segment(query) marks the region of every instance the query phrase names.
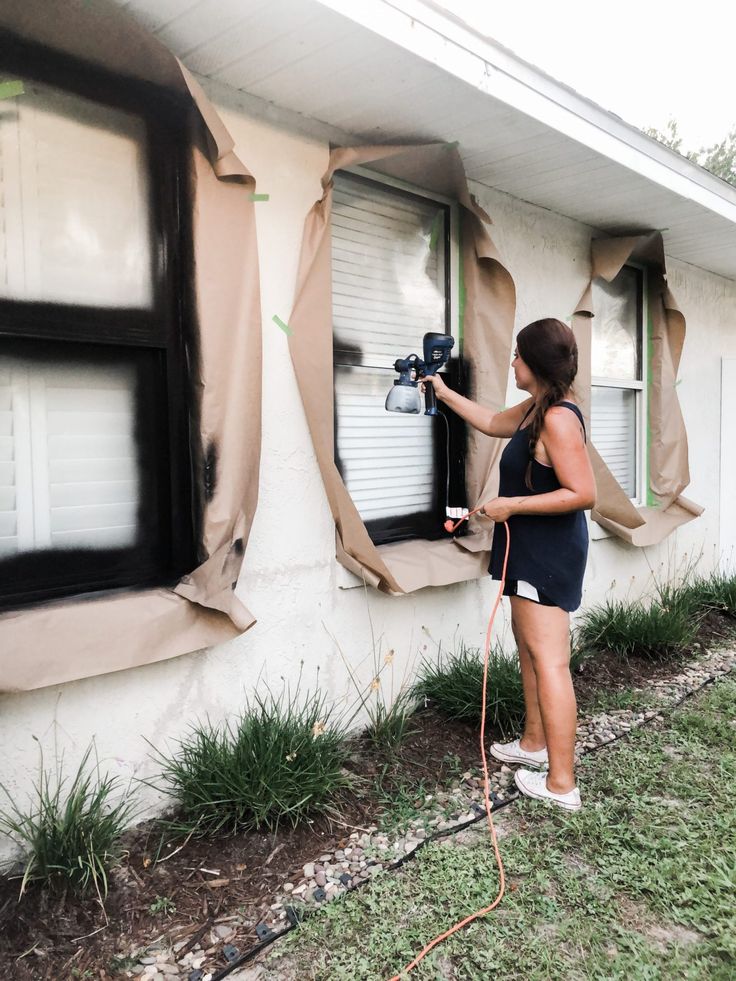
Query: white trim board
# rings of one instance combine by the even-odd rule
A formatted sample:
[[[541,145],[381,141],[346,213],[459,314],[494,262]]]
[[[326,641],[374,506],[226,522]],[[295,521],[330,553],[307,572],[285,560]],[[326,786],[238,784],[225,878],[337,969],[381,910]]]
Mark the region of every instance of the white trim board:
[[[721,418],[720,441],[720,510],[719,551],[723,570],[736,574],[736,357],[722,358],[721,377]]]

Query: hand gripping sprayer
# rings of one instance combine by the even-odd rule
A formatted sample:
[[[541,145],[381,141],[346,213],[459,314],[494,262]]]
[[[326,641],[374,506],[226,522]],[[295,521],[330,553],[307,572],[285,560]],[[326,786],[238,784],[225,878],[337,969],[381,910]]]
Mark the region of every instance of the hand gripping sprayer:
[[[412,414],[419,414],[421,410],[421,401],[418,385],[421,378],[434,374],[448,362],[455,339],[443,333],[427,332],[423,339],[423,359],[412,353],[405,358],[396,360],[393,367],[400,375],[387,395],[385,406],[387,411]],[[425,390],[425,415],[438,416],[435,393],[432,385],[426,385]]]

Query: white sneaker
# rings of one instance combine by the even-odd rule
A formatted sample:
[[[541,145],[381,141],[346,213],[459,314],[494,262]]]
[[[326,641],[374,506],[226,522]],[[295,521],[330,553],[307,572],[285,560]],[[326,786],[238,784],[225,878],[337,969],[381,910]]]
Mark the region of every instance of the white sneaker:
[[[515,774],[515,783],[522,794],[529,797],[552,802],[569,811],[577,811],[582,807],[579,789],[575,788],[569,792],[562,794],[550,791],[547,786],[547,777],[546,773],[533,772],[525,769],[519,769]]]
[[[548,752],[546,748],[536,751],[527,751],[520,746],[520,739],[507,743],[493,743],[490,748],[490,754],[497,760],[508,763],[519,763],[538,768],[548,766]]]

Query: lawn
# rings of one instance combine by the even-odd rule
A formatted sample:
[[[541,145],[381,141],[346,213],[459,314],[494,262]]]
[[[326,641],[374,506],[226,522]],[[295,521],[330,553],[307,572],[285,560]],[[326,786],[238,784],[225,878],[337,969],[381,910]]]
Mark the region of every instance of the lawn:
[[[733,980],[736,976],[736,681],[731,674],[679,708],[658,725],[638,730],[615,747],[585,757],[579,772],[585,807],[573,816],[527,800],[512,805],[497,817],[509,887],[500,909],[451,938],[427,957],[409,977],[426,980],[486,978],[649,981],[658,978]],[[279,945],[262,965],[264,979],[314,979],[342,981],[380,981],[396,974],[430,938],[495,897],[498,877],[484,825],[428,846],[398,872],[378,874],[367,886],[322,909]]]

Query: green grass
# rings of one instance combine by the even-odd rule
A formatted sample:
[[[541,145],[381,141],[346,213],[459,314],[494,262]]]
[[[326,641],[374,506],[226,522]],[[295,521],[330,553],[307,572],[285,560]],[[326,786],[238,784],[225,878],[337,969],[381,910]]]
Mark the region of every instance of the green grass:
[[[483,658],[481,651],[461,645],[458,650],[434,662],[424,662],[420,668],[415,694],[418,699],[425,699],[449,719],[476,723],[480,721],[482,700]],[[487,698],[487,721],[492,730],[504,738],[516,735],[521,728],[525,714],[522,684],[518,658],[508,656],[498,648],[493,648],[489,656]]]
[[[501,848],[510,887],[500,909],[438,946],[409,977],[422,981],[454,978],[473,981],[499,976],[520,981],[647,981],[679,979],[726,981],[736,976],[736,810],[733,805],[736,783],[736,679],[731,675],[676,711],[662,727],[637,730],[627,742],[583,760],[580,777],[585,807],[571,815],[531,801],[520,801],[504,812]],[[379,874],[366,887],[322,909],[275,950],[263,980],[287,977],[347,981],[378,981],[393,976],[431,938],[496,895],[498,876],[488,838],[480,832],[449,844],[431,843],[400,872]]]
[[[276,697],[272,694],[253,696],[237,721],[216,727],[208,723],[197,723],[170,756],[156,750],[154,754],[162,768],[161,786],[175,801],[176,817],[167,824],[171,830],[184,833],[211,834],[230,833],[242,829],[264,827],[275,830],[283,821],[293,826],[328,807],[337,792],[347,785],[349,778],[343,767],[347,756],[344,730],[331,722],[323,694],[307,694],[303,700],[292,698],[288,692]]]
[[[69,785],[63,773],[63,761],[59,762],[54,773],[44,770],[42,761],[40,776],[27,810],[14,800],[6,788],[2,788],[9,802],[9,807],[0,814],[0,831],[19,844],[24,853],[21,895],[30,883],[38,883],[51,890],[67,890],[79,896],[95,893],[103,899],[108,893],[108,873],[119,861],[121,854],[120,837],[133,816],[134,804],[128,795],[121,792],[116,778],[101,774],[98,766],[89,766],[92,749],[90,745]]]

